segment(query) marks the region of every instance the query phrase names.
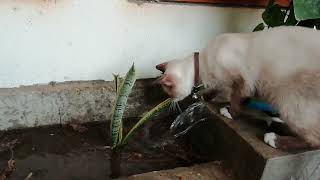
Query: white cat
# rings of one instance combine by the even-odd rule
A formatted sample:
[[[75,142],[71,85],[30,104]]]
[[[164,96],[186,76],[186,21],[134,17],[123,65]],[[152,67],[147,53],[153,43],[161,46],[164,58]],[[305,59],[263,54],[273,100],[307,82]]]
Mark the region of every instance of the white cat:
[[[200,51],[199,60],[199,75],[202,82],[206,87],[222,90],[228,87],[232,89],[230,103],[230,112],[233,118],[237,117],[240,107],[240,103],[243,98],[251,96],[255,93],[279,110],[282,119],[287,123],[291,130],[313,147],[320,147],[320,32],[312,29],[300,27],[278,27],[263,31],[248,33],[238,33],[222,34],[217,36],[210,42],[206,48]],[[169,61],[156,67],[165,73],[157,80],[166,92],[177,101],[181,100],[190,94],[194,84],[195,77],[194,54],[183,59]],[[274,147],[280,146],[281,137],[276,135],[272,137]]]

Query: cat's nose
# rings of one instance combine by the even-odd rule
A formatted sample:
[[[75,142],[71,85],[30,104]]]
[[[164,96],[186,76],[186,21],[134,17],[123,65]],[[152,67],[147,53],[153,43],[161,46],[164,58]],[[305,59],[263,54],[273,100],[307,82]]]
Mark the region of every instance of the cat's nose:
[[[163,74],[165,72],[167,63],[162,63],[157,65],[156,64],[156,69],[162,72]]]

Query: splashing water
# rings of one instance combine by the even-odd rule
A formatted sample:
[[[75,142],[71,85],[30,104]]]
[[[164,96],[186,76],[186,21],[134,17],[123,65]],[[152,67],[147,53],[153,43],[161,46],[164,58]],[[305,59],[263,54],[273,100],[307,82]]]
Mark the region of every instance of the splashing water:
[[[214,128],[207,127],[208,123],[212,122],[211,119],[211,113],[207,108],[205,103],[197,102],[192,104],[186,109],[171,123],[170,127],[170,131],[166,131],[166,133],[162,136],[160,140],[153,142],[153,148],[160,149],[177,158],[181,159],[187,163],[193,162],[206,161],[211,158],[210,153],[213,152],[213,148],[215,143],[213,131],[211,130]],[[190,137],[205,135],[207,139],[200,140],[196,140]],[[208,139],[209,143],[206,142]]]
[[[170,128],[170,132],[174,134],[175,137],[178,137],[185,134],[197,124],[206,120],[210,115],[210,113],[206,107],[206,106],[204,103],[200,102],[196,102],[191,105],[175,119]]]

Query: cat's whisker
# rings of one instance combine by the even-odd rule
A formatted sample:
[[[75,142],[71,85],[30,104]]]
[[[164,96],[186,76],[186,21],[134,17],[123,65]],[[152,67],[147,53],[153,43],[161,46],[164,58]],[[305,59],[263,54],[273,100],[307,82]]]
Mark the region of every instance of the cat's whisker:
[[[176,112],[177,110],[176,106],[176,102],[173,102],[173,112]]]
[[[174,112],[174,102],[171,102],[169,106],[169,112]]]
[[[177,112],[182,113],[182,111],[178,103],[179,102],[174,101],[173,100],[169,106],[169,112]]]
[[[169,112],[174,112],[174,102],[171,102],[169,106]]]
[[[180,113],[182,113],[182,111],[178,102],[176,102],[176,106]]]

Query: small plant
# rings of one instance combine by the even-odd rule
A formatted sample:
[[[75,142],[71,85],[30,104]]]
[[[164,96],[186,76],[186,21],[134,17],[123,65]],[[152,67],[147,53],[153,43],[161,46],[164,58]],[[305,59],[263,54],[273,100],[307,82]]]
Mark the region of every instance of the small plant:
[[[144,115],[133,127],[127,134],[124,139],[122,132],[123,132],[122,128],[123,120],[122,121],[124,111],[127,103],[128,98],[130,94],[136,80],[136,77],[134,65],[133,64],[123,80],[119,75],[114,75],[114,80],[116,88],[117,96],[113,109],[111,120],[111,125],[110,130],[111,128],[112,149],[117,148],[124,146],[135,132],[145,123],[160,112],[169,106],[171,102],[170,97],[146,113]]]
[[[265,10],[262,14],[262,18],[264,22],[259,24],[255,27],[253,31],[260,31],[266,28],[270,28],[280,26],[301,26],[313,28],[320,29],[320,0],[293,0],[290,4],[289,8],[283,9],[277,4],[276,4],[274,0],[270,0]]]
[[[115,103],[113,107],[113,110],[111,118],[111,128],[110,126],[112,143],[111,145],[112,149],[116,148],[121,142],[122,140],[122,123],[123,125],[122,119],[125,108],[127,103],[128,97],[131,92],[133,87],[136,80],[136,76],[134,64],[133,64],[129,71],[127,73],[124,80],[121,80],[120,76],[115,74],[114,79],[116,90],[116,99]]]
[[[112,152],[111,159],[111,169],[113,177],[118,177],[120,174],[120,161],[121,151],[135,132],[145,123],[160,112],[169,106],[171,102],[171,98],[167,99],[146,113],[144,115],[133,127],[126,135],[123,139],[123,113],[124,113],[128,98],[131,92],[133,87],[136,80],[136,73],[134,63],[123,80],[119,75],[114,75],[114,80],[117,94],[111,117],[111,123],[110,127],[111,137],[111,148]]]

